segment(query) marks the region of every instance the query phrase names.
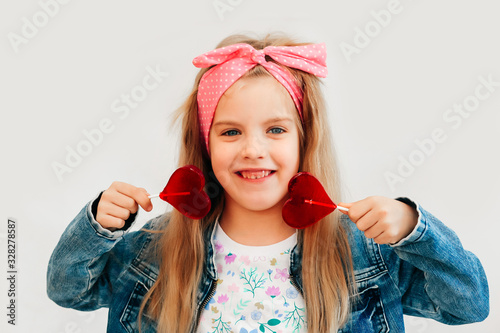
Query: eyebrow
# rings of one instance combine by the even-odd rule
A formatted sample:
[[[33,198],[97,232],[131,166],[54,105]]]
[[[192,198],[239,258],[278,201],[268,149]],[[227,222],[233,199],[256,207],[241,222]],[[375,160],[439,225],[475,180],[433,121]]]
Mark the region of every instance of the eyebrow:
[[[281,122],[287,122],[292,123],[295,121],[290,117],[275,117],[269,119],[264,122],[264,124],[267,124]],[[241,126],[242,123],[236,121],[222,120],[221,121],[217,121],[217,122],[212,124],[212,127],[224,125],[225,126]]]

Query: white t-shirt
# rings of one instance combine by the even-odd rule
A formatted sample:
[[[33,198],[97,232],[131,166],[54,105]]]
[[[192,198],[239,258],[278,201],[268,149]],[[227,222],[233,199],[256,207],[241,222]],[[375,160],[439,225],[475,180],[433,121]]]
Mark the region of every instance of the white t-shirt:
[[[219,277],[215,294],[202,311],[198,328],[198,332],[250,333],[265,332],[307,332],[305,306],[304,301],[299,291],[291,284],[289,276],[290,258],[290,253],[297,241],[296,233],[285,240],[268,246],[247,246],[238,243],[229,238],[217,223],[214,239],[215,249],[215,260]]]

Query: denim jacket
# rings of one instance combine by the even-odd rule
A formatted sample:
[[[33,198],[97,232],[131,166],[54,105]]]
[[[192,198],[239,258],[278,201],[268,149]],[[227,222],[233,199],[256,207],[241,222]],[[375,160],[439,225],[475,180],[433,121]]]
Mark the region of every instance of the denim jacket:
[[[437,219],[418,205],[406,199],[419,212],[419,222],[411,234],[394,245],[379,245],[364,236],[347,217],[343,215],[342,222],[347,231],[352,253],[357,292],[353,299],[351,315],[347,324],[338,333],[404,332],[403,314],[431,318],[443,323],[452,325],[483,321],[489,315],[489,294],[487,280],[480,261],[471,253],[464,250],[456,234]],[[138,332],[138,313],[143,297],[152,286],[158,275],[158,263],[151,251],[157,235],[143,230],[131,232],[121,230],[112,232],[101,227],[93,218],[90,202],[66,228],[50,259],[47,277],[47,291],[50,298],[61,306],[86,311],[109,307],[107,332]],[[206,255],[205,267],[199,289],[197,318],[214,293],[218,277],[214,260],[213,230],[205,234]],[[296,246],[291,252],[290,277],[293,283],[302,292],[300,247]],[[160,229],[169,215],[164,215],[151,220],[145,225],[144,229]],[[155,323],[143,317],[143,333],[157,332]]]

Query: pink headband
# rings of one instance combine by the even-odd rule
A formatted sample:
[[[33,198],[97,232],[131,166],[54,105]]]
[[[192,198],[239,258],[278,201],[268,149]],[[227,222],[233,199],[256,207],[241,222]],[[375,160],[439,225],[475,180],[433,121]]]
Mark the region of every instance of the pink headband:
[[[320,77],[326,77],[327,73],[326,62],[326,48],[324,43],[299,46],[270,46],[258,51],[248,44],[240,43],[216,49],[196,57],[193,61],[194,67],[205,68],[216,65],[205,73],[200,81],[197,96],[200,130],[208,152],[209,148],[208,138],[210,129],[219,99],[229,87],[249,70],[259,64],[263,67],[284,86],[289,93],[302,119],[302,91],[297,85],[295,78],[287,70],[273,62],[268,62],[264,56],[269,56],[280,64],[307,72]]]

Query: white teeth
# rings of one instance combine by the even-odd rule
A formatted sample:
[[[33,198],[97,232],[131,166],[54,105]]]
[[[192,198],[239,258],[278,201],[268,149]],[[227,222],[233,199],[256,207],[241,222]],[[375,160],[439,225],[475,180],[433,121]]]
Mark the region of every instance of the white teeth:
[[[268,170],[265,171],[241,171],[240,173],[243,178],[248,179],[257,179],[262,178],[267,176],[272,172]]]

